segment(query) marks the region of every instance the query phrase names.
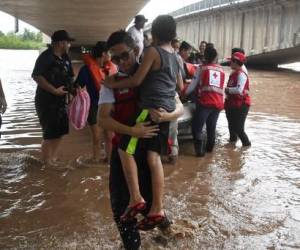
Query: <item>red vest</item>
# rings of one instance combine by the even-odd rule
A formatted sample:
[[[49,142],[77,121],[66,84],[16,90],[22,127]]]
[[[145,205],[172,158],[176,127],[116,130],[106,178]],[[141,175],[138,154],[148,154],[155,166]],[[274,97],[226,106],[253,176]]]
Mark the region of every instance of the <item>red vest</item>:
[[[125,88],[123,89],[113,89],[114,91],[115,102],[114,105],[114,111],[112,115],[113,118],[119,122],[123,124],[128,124],[128,122],[131,118],[136,113],[138,109],[137,100],[137,96],[136,89],[130,88]],[[120,139],[120,135],[115,133],[115,135],[113,139],[113,145],[118,145]]]
[[[229,78],[227,85],[227,87],[237,87],[238,83],[238,77],[242,72],[246,74],[247,77],[247,81],[244,87],[242,94],[227,94],[227,96],[225,102],[225,107],[228,108],[238,108],[245,104],[249,106],[251,105],[251,99],[249,95],[249,79],[247,74],[241,70],[237,70],[237,71],[232,72]]]
[[[92,77],[95,87],[97,91],[100,91],[101,85],[101,84],[104,80],[106,75],[111,75],[117,73],[117,67],[110,61],[105,64],[103,69],[101,69],[94,58],[89,54],[82,54],[82,58],[84,62],[88,67]]]
[[[200,66],[201,72],[201,81],[199,85],[198,83],[198,102],[202,105],[206,107],[211,107],[216,108],[220,110],[224,108],[224,101],[223,94],[224,90],[225,74],[223,69],[220,65],[216,64],[207,64]]]

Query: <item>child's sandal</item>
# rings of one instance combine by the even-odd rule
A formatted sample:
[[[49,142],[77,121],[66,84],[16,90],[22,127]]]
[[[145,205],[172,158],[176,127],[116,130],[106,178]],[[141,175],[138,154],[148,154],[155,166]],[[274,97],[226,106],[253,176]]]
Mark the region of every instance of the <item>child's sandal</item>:
[[[145,231],[151,230],[153,229],[162,223],[167,219],[165,215],[158,214],[154,214],[154,215],[147,216],[137,224],[137,228],[140,230]]]
[[[120,218],[122,222],[125,222],[133,219],[136,215],[146,209],[146,203],[144,202],[140,202],[132,206],[128,206],[125,211]]]

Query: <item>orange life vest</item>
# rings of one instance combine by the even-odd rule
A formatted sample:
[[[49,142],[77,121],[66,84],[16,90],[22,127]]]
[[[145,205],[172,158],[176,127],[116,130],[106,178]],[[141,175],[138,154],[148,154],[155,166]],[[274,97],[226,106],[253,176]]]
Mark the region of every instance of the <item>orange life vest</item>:
[[[82,54],[82,58],[85,64],[87,65],[92,77],[95,87],[97,91],[100,91],[101,85],[107,75],[108,76],[117,73],[117,66],[115,65],[110,61],[107,62],[104,66],[104,68],[100,68],[96,61],[91,55],[86,53],[87,54]]]
[[[193,64],[185,62],[184,64],[185,64],[186,69],[186,73],[187,77],[185,77],[189,79],[193,78],[197,70],[197,66]]]

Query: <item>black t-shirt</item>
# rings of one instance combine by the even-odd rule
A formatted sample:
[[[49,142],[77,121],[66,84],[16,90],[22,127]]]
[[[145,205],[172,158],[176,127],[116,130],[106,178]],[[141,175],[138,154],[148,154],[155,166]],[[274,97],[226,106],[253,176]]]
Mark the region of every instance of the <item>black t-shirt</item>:
[[[55,55],[51,47],[42,53],[37,59],[32,73],[32,77],[37,76],[42,76],[51,84],[55,87],[65,86],[68,87],[73,82],[73,78],[74,74],[71,62],[67,54],[63,55],[61,58]],[[63,104],[65,100],[64,96],[62,97],[56,96],[38,86],[37,85],[36,96],[36,102],[42,104],[46,104],[50,105],[52,104],[59,103]]]

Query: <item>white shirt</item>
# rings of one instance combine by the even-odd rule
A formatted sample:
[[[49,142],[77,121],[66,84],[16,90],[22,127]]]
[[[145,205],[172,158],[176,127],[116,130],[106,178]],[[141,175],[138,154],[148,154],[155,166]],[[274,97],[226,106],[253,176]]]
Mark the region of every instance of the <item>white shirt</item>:
[[[242,68],[242,71],[246,73],[248,76],[248,71],[245,65],[243,63],[241,70]]]
[[[113,89],[111,89],[103,85],[102,84],[99,95],[99,100],[98,105],[105,104],[114,104],[115,102],[114,92]]]
[[[128,32],[131,37],[132,37],[135,42],[136,46],[140,47],[139,48],[139,53],[138,57],[140,57],[143,51],[144,45],[144,36],[143,31],[142,29],[138,30],[135,26],[131,26],[133,27],[129,28]]]
[[[238,77],[237,82],[237,86],[235,87],[228,87],[228,90],[230,94],[238,94],[242,95],[243,93],[244,88],[248,79],[247,75],[245,74],[247,73],[241,72]]]

